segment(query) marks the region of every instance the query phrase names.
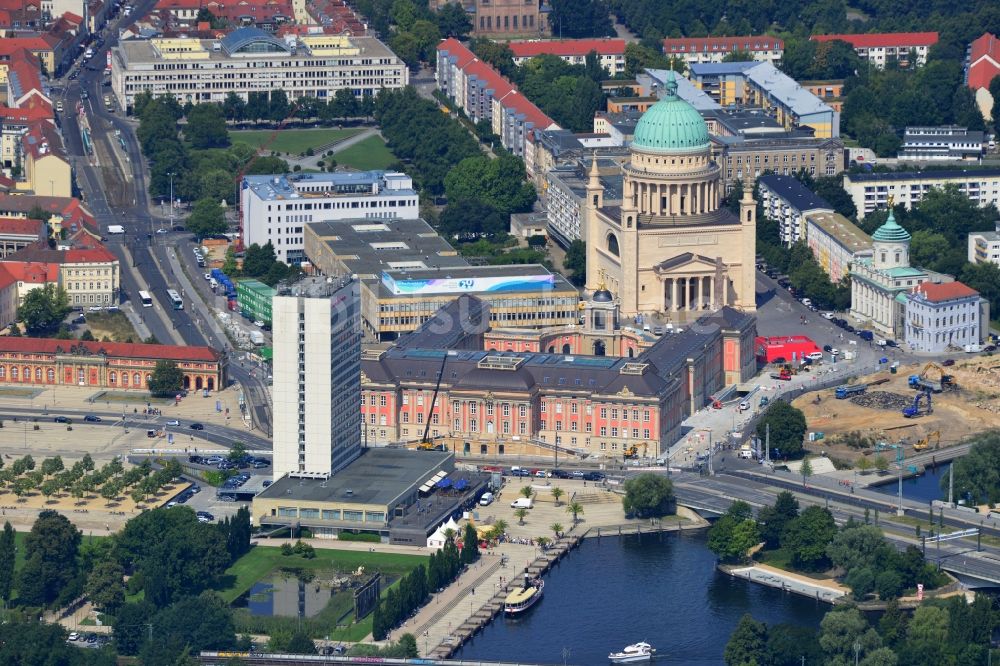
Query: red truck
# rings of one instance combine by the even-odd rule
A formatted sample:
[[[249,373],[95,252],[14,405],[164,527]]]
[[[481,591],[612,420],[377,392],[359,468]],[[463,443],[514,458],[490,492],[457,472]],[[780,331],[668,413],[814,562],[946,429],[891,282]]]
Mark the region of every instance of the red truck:
[[[781,380],[785,381],[789,381],[792,379],[792,375],[786,371],[782,371],[781,373],[773,373],[769,376],[773,379]]]

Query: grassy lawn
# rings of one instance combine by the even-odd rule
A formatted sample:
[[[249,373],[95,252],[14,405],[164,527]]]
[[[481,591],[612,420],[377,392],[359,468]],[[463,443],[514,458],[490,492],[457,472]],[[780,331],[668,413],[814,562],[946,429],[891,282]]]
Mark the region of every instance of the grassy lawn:
[[[335,153],[333,157],[339,166],[344,166],[364,171],[369,170],[383,169],[398,160],[387,147],[383,139],[378,136],[371,136],[339,152]]]
[[[126,315],[122,311],[114,312],[87,313],[87,326],[96,339],[100,340],[106,336],[116,342],[123,342],[130,338],[136,341],[140,341],[140,337],[133,328]]]
[[[354,570],[363,565],[368,570],[376,569],[404,573],[418,565],[426,562],[426,558],[421,556],[328,549],[315,549],[316,558],[309,560],[295,556],[283,556],[278,547],[255,546],[250,552],[242,557],[225,572],[224,579],[226,586],[218,591],[224,600],[231,603],[252,587],[252,585],[278,567],[284,565],[307,569],[334,569],[342,571]]]
[[[315,150],[329,143],[347,138],[363,130],[355,128],[345,129],[336,129],[325,128],[321,129],[280,130],[275,140],[267,147],[269,151],[299,155],[311,147]],[[257,149],[267,141],[272,134],[273,130],[243,130],[230,132],[231,143],[245,143]]]
[[[789,572],[794,573],[818,580],[827,580],[832,577],[826,572],[809,572],[797,569],[791,564],[791,554],[780,548],[773,550],[762,550],[757,553],[754,558],[757,562],[778,568]]]

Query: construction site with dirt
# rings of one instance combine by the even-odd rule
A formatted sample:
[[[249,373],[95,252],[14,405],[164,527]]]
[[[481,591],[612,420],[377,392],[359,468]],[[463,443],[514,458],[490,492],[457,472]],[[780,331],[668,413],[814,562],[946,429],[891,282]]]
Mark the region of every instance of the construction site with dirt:
[[[948,367],[935,362],[909,365],[886,365],[883,371],[830,389],[806,393],[791,403],[805,414],[809,436],[805,446],[811,453],[822,454],[842,463],[868,466],[860,460],[865,457],[870,462],[880,454],[901,444],[907,455],[945,448],[984,430],[1000,427],[1000,357],[983,356],[957,361]]]

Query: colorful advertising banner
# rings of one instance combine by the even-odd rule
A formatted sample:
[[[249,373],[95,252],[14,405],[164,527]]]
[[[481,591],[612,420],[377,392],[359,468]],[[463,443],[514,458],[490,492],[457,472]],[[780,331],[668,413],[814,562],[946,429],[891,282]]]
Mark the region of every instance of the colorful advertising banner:
[[[535,291],[552,288],[555,281],[555,275],[480,277],[420,279],[396,279],[383,271],[382,283],[393,295],[409,295],[512,292],[523,291]]]

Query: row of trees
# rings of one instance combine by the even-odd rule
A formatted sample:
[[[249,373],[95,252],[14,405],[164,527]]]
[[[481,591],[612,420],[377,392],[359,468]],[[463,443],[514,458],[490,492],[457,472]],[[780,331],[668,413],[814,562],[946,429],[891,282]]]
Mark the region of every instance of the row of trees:
[[[954,487],[959,497],[968,499],[974,504],[983,503],[996,504],[1000,503],[1000,430],[990,430],[971,437],[972,445],[968,454],[955,460],[952,465],[953,469]],[[942,477],[941,486],[943,491],[949,482],[948,478]]]
[[[927,601],[910,615],[893,600],[877,621],[872,621],[856,607],[848,605],[836,606],[824,615],[818,632],[807,628],[785,624],[770,625],[754,620],[750,614],[744,615],[730,637],[724,652],[726,666],[744,666],[770,664],[777,666],[796,666],[800,663],[842,665],[854,663],[864,666],[937,666],[941,664],[987,664],[992,633],[1000,624],[1000,618],[988,596],[978,594],[970,604],[964,597]]]
[[[428,3],[409,0],[359,0],[356,5],[359,12],[367,18],[369,27],[379,35],[408,66],[415,69],[421,61],[433,63],[435,47],[441,39],[449,37],[464,39],[473,27],[469,15],[461,4],[445,3],[436,11],[429,10]]]
[[[226,257],[222,269],[225,274],[231,277],[238,277],[255,278],[272,287],[282,280],[292,280],[302,272],[300,266],[287,264],[278,260],[272,243],[269,241],[262,246],[256,243],[251,244],[245,251],[242,266],[237,261],[236,255],[232,248],[227,249]]]
[[[746,562],[752,547],[763,543],[763,558],[771,552],[783,551],[792,566],[801,571],[825,571],[833,567],[835,572],[852,591],[857,600],[877,592],[881,600],[896,599],[922,582],[925,589],[933,589],[947,582],[947,578],[925,561],[920,550],[913,545],[900,552],[887,542],[878,527],[850,520],[838,530],[830,510],[819,506],[811,506],[800,512],[798,502],[790,492],[779,493],[774,504],[761,509],[755,519],[750,505],[738,501],[710,528],[707,546],[725,562]]]
[[[233,92],[229,92],[220,106],[208,104],[198,105],[218,109],[223,119],[238,122],[251,121],[255,122],[268,121],[275,123],[291,118],[329,123],[334,121],[370,117],[374,109],[374,98],[369,93],[358,99],[350,88],[338,89],[330,100],[314,97],[303,97],[291,103],[283,89],[276,89],[269,91],[250,92],[246,101]]]

